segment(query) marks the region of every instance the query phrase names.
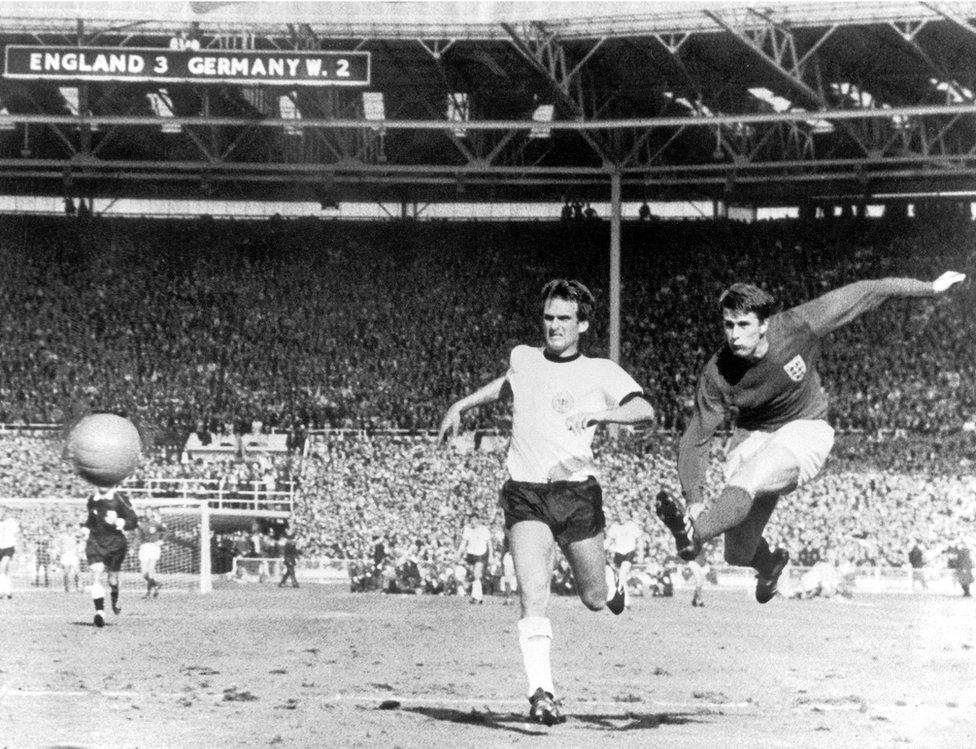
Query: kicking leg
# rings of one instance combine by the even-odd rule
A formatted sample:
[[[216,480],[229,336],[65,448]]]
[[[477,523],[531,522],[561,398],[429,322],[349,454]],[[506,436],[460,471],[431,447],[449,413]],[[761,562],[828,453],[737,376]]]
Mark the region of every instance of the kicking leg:
[[[700,539],[706,541],[736,527],[745,521],[749,516],[757,495],[774,495],[773,507],[777,497],[790,492],[796,488],[800,471],[800,466],[794,454],[785,447],[773,444],[765,448],[746,461],[732,474],[723,490],[712,506],[698,515],[692,522]]]
[[[795,452],[777,441],[775,434],[766,443],[736,466],[727,477],[726,485],[716,500],[706,509],[699,505],[682,510],[664,490],[657,495],[656,513],[675,537],[679,556],[687,562],[696,557],[703,543],[739,525],[750,515],[755,498],[760,494],[783,495],[795,489],[800,479],[801,467]],[[829,451],[829,444],[822,451],[820,466]],[[830,445],[833,438],[830,431]]]

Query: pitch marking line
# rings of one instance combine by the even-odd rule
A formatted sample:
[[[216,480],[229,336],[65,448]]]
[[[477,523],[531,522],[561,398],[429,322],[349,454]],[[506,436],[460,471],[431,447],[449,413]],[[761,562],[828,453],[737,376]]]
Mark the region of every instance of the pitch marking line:
[[[494,707],[504,708],[513,707],[521,709],[525,706],[525,699],[442,697],[435,696],[400,695],[392,693],[348,693],[350,694],[314,695],[309,700],[333,703],[377,704],[394,702],[408,705]],[[619,709],[623,715],[649,706],[671,710],[714,710],[759,711],[760,706],[753,702],[725,702],[642,700],[638,702],[604,701],[588,701],[570,702],[569,707],[578,711],[590,707]],[[0,688],[0,698],[49,699],[80,698],[141,699],[177,699],[193,696],[192,692],[163,693],[107,690],[39,690]],[[789,708],[794,712],[855,712],[864,710],[863,702],[839,703],[811,703]],[[881,705],[868,705],[873,712],[903,709],[929,712],[954,711],[952,707],[899,704]]]

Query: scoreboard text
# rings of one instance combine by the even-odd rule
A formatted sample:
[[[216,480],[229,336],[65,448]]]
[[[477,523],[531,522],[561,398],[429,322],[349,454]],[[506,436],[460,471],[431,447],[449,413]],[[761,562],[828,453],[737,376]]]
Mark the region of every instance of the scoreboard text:
[[[368,86],[370,82],[370,52],[296,51],[180,50],[157,48],[48,47],[20,45],[6,46],[3,76],[10,79],[222,83],[317,86]]]

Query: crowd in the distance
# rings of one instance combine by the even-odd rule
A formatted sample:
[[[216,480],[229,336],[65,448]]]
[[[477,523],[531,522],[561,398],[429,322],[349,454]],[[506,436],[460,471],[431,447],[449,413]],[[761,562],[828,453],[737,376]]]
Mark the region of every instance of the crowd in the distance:
[[[497,494],[505,475],[503,450],[458,450],[423,439],[375,436],[318,441],[303,465],[296,521],[300,541],[309,554],[358,560],[365,569],[373,565],[377,542],[382,544],[386,564],[395,567],[411,562],[441,578],[448,576],[458,561],[458,541],[470,510],[495,531],[496,544],[500,549],[502,516],[497,507]],[[931,461],[924,472],[891,469],[904,461],[898,455],[917,448],[912,439],[886,440],[889,461],[879,467],[864,436],[841,437],[837,448],[844,458],[831,463],[825,475],[782,501],[770,525],[771,542],[785,544],[795,558],[811,563],[823,559],[841,559],[859,566],[903,566],[916,540],[932,551],[971,532],[976,514],[976,480],[971,469],[972,438]],[[672,435],[628,435],[617,441],[599,440],[598,455],[608,524],[618,519],[622,509],[644,527],[646,535],[641,557],[659,563],[673,555],[673,540],[653,514],[653,496],[660,488],[676,493],[676,440]],[[715,441],[710,486],[721,486],[717,472],[721,441]],[[711,548],[711,562],[721,565],[721,544]]]
[[[512,344],[539,340],[537,292],[553,276],[578,277],[595,290],[600,306],[586,346],[595,353],[607,351],[607,225],[390,223],[71,220],[0,218],[0,258],[5,268],[0,306],[5,355],[0,363],[0,422],[59,422],[77,402],[134,413],[169,435],[257,419],[273,426],[433,429],[445,405],[504,370]],[[943,226],[794,221],[751,224],[697,222],[626,225],[622,242],[622,362],[648,390],[664,429],[682,429],[697,370],[720,340],[714,300],[731,281],[748,280],[767,286],[787,307],[854,280],[890,275],[934,278],[941,270],[972,265],[973,225]],[[821,368],[834,404],[832,419],[841,428],[955,431],[976,412],[976,327],[971,284],[948,299],[896,301],[830,336]],[[496,425],[502,410],[489,408],[472,424]]]
[[[308,457],[274,461],[181,462],[177,450],[190,431],[243,430],[255,419],[273,427],[431,430],[450,402],[505,371],[507,354],[517,342],[540,342],[537,291],[553,276],[579,277],[596,292],[600,306],[584,348],[598,355],[607,350],[607,225],[509,224],[157,221],[2,218],[0,222],[0,260],[5,264],[0,297],[0,423],[60,423],[79,408],[121,409],[154,427],[158,450],[133,481],[167,477],[271,487],[296,478],[301,483],[295,525],[307,554],[368,560],[381,543],[387,557],[435,567],[453,563],[464,514],[473,507],[498,526],[495,494],[504,474],[499,452],[473,450],[461,455],[437,450],[425,439],[382,437],[317,440]],[[962,469],[976,426],[976,322],[973,286],[969,282],[948,299],[892,301],[829,337],[820,369],[832,400],[831,422],[871,436],[839,443],[828,474],[781,506],[773,533],[807,559],[838,551],[859,564],[901,564],[912,539],[952,535],[973,518],[971,471]],[[715,300],[728,283],[745,279],[766,286],[787,307],[854,280],[892,275],[934,279],[942,270],[972,268],[974,226],[853,221],[744,223],[708,222],[629,224],[623,229],[622,362],[645,388],[656,409],[661,436],[640,438],[621,449],[600,448],[610,520],[619,506],[630,507],[649,529],[648,556],[664,554],[669,543],[647,510],[649,493],[663,486],[675,491],[674,436],[686,425],[697,371],[721,339]],[[5,436],[0,441],[0,496],[79,496],[85,488],[63,468],[51,441]],[[466,415],[465,428],[506,428],[505,405]],[[874,435],[906,434],[898,445]]]

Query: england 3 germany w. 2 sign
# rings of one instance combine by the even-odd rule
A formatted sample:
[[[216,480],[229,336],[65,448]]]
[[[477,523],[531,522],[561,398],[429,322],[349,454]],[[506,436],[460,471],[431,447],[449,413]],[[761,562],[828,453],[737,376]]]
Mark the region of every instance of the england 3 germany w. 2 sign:
[[[48,80],[131,81],[266,84],[322,86],[368,86],[370,82],[370,52],[298,51],[180,50],[153,48],[61,47],[10,45],[5,50],[3,77],[14,79]]]

